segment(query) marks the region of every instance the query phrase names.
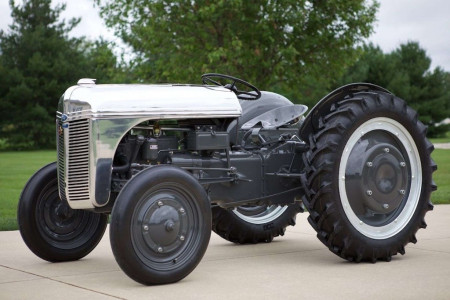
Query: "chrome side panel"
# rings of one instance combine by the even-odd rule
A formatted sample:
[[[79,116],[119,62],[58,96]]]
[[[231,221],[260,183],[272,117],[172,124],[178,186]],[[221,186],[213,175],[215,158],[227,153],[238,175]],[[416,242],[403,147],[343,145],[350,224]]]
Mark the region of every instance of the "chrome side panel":
[[[58,105],[57,120],[58,160],[58,174],[61,198],[66,200],[73,209],[86,209],[104,206],[109,202],[112,164],[117,145],[125,134],[133,127],[146,120],[209,118],[229,118],[241,116],[241,107],[234,93],[221,87],[213,88],[201,86],[159,85],[83,85],[69,88],[61,98]]]

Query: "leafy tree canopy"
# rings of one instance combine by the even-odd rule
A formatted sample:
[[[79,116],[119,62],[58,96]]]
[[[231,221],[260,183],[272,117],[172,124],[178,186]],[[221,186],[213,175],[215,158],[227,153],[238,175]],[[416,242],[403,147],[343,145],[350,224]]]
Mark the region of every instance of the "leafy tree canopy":
[[[399,46],[397,49],[389,53],[385,53],[378,47],[371,44],[364,46],[362,55],[356,63],[348,69],[346,74],[342,78],[338,85],[350,82],[368,82],[376,84],[386,88],[398,96],[406,100],[412,107],[418,111],[421,121],[425,124],[429,126],[429,132],[430,136],[436,136],[448,129],[444,127],[438,128],[434,125],[450,115],[450,75],[438,67],[430,71],[431,60],[417,42],[409,42]]]
[[[76,18],[67,21],[59,21],[60,13],[65,9],[65,5],[61,4],[51,9],[51,0],[25,0],[22,5],[16,5],[14,1],[10,0],[13,22],[9,27],[9,31],[0,31],[0,140],[0,148],[22,149],[43,148],[54,147],[55,141],[54,125],[55,111],[58,99],[68,87],[75,84],[79,78],[96,76],[100,81],[109,81],[118,62],[105,41],[88,42],[81,38],[69,38],[68,33],[79,23],[80,19]]]
[[[376,2],[369,3],[363,0],[341,0],[319,1],[291,0],[275,1],[211,0],[134,0],[96,0],[107,25],[113,29],[134,52],[137,78],[152,82],[198,82],[202,73],[213,72],[234,75],[254,83],[261,89],[269,89],[294,95],[299,99],[300,95],[311,96],[318,87],[329,86],[331,81],[340,76],[344,67],[354,61],[356,52],[354,46],[370,35],[378,6]]]

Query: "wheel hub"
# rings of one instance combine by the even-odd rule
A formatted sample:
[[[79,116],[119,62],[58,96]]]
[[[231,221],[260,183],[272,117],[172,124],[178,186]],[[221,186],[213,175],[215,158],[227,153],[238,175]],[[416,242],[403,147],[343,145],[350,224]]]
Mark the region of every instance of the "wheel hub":
[[[188,232],[188,222],[186,213],[179,201],[167,195],[157,199],[149,206],[142,218],[142,222],[141,231],[145,244],[156,253],[166,253],[174,251],[182,245]]]
[[[391,145],[383,144],[379,144],[372,147],[369,152],[365,152],[362,175],[358,180],[355,180],[351,183],[358,185],[350,188],[359,188],[361,194],[366,194],[363,198],[367,206],[374,211],[388,213],[393,211],[399,207],[405,195],[400,193],[401,190],[406,190],[408,182],[406,167],[401,167],[399,164],[405,160],[400,151]]]
[[[73,210],[66,204],[61,201],[56,207],[55,210],[55,216],[62,220],[70,218],[73,214]]]
[[[82,221],[80,212],[76,211],[72,209],[58,197],[56,193],[49,197],[48,197],[46,201],[41,204],[43,206],[41,210],[42,216],[42,224],[45,224],[45,227],[49,229],[52,235],[64,235],[69,234],[76,230]]]
[[[362,221],[373,226],[380,226],[390,219],[397,210],[401,207],[408,195],[410,170],[404,149],[399,145],[394,136],[386,132],[380,131],[373,131],[360,138],[351,151],[345,171],[345,176],[346,180],[345,184],[352,208]]]
[[[340,161],[338,183],[340,200],[347,218],[354,228],[364,235],[374,239],[384,239],[394,236],[408,224],[417,206],[421,191],[421,164],[419,152],[413,138],[405,127],[395,120],[383,117],[378,117],[366,121],[354,130],[344,146]]]

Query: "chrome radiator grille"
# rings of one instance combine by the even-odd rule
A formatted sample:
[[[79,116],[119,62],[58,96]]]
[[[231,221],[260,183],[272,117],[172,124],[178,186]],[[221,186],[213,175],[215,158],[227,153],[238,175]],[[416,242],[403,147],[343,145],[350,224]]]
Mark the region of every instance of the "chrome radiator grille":
[[[90,200],[89,189],[89,138],[90,136],[89,119],[82,119],[68,122],[68,128],[64,130],[67,135],[66,139],[68,143],[64,144],[64,133],[58,137],[58,154],[60,193],[64,194],[64,184],[67,184],[67,195],[65,195],[70,201]],[[67,148],[64,148],[66,144]],[[65,170],[62,168],[68,168]]]
[[[57,137],[58,171],[58,178],[59,194],[62,200],[66,201],[67,203],[67,199],[65,191],[65,160],[64,155],[65,151],[64,142],[64,131],[62,127],[62,123],[58,118],[57,123],[57,127],[56,129],[57,133]]]

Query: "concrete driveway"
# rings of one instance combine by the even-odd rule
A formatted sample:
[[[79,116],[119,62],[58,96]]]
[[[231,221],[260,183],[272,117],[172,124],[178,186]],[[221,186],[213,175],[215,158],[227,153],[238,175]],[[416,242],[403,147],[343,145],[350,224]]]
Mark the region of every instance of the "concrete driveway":
[[[213,234],[206,254],[199,266],[185,279],[175,284],[160,286],[143,286],[128,278],[119,268],[112,254],[107,233],[96,249],[84,259],[74,262],[52,264],[39,259],[30,252],[23,242],[18,231],[0,232],[0,299],[198,299],[450,299],[450,205],[440,205],[427,215],[428,228],[417,233],[418,243],[406,246],[406,256],[395,255],[391,262],[365,263],[349,263],[334,255],[320,243],[306,220],[307,214],[299,214],[296,226],[288,229],[284,237],[277,238],[271,244],[247,245],[234,245]]]

